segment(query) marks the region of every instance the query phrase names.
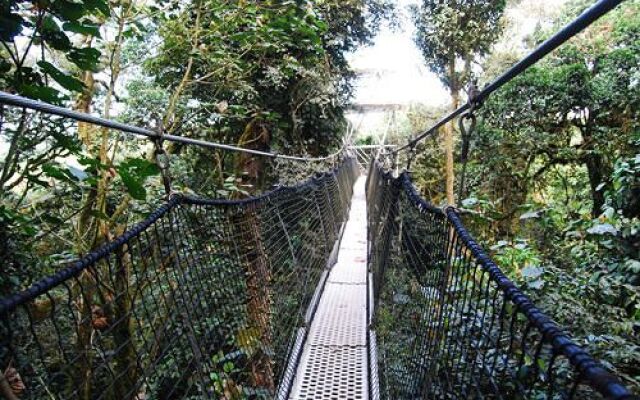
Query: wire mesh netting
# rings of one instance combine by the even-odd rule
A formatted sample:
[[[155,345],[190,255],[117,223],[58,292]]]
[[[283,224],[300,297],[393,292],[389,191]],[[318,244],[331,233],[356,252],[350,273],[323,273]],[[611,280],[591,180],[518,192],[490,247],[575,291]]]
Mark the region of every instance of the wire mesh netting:
[[[476,243],[465,229],[456,211],[451,208],[444,211],[428,204],[416,192],[409,176],[405,173],[396,178],[375,162],[370,168],[367,185],[370,256],[374,297],[374,328],[377,336],[377,354],[381,397],[385,399],[460,399],[464,398],[501,399],[635,399],[617,378],[607,372],[534,305],[501,271]]]
[[[40,281],[28,289],[0,301],[0,367],[4,373],[0,393],[20,399],[101,399],[272,398],[293,371],[287,367],[299,330],[306,326],[315,290],[319,286],[331,252],[347,214],[357,167],[355,160],[347,158],[333,171],[318,175],[299,185],[280,188],[259,197],[236,201],[205,200],[176,195],[145,220],[108,244],[55,274]]]

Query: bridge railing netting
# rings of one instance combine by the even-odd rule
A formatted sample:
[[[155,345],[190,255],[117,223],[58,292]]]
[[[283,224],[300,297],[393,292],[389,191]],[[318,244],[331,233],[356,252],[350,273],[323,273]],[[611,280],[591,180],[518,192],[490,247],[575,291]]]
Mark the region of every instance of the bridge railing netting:
[[[327,267],[327,261],[347,214],[357,167],[355,160],[347,158],[334,171],[317,175],[300,185],[280,188],[259,197],[236,201],[205,200],[177,195],[142,222],[108,244],[26,290],[0,301],[0,374],[4,373],[0,397],[13,395],[18,399],[218,399],[271,398],[292,371],[286,366],[299,330],[304,328],[315,289]]]
[[[376,163],[371,165],[367,185],[370,252],[370,264],[374,296],[374,315],[372,328],[376,334],[380,397],[384,399],[595,399],[635,399],[616,377],[609,374],[525,296],[501,271],[469,235],[454,209],[441,210],[432,206],[420,198],[406,172],[396,178]]]

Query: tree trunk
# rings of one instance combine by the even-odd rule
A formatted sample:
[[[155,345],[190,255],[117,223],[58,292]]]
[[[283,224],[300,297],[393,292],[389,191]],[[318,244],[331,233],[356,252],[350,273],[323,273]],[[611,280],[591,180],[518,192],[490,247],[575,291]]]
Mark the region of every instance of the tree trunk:
[[[454,188],[455,181],[454,170],[454,144],[455,122],[453,121],[446,125],[444,130],[445,148],[445,171],[446,181],[445,185],[446,191],[446,197],[448,205],[455,205]],[[458,108],[459,101],[458,84],[456,77],[455,66],[455,56],[452,55],[450,59],[448,72],[450,85],[449,87],[452,100],[451,106],[453,111]]]
[[[74,107],[75,110],[85,113],[89,113],[91,104],[95,90],[95,82],[93,74],[91,71],[84,71],[82,80],[85,86],[85,88],[79,97]],[[93,125],[85,122],[78,122],[78,136],[87,149],[91,149],[92,145],[91,139],[92,135]]]
[[[272,358],[262,350],[272,345],[270,325],[270,295],[269,290],[270,272],[260,233],[260,223],[258,214],[255,209],[249,208],[233,216],[232,220],[233,226],[238,231],[236,244],[245,266],[245,270],[247,293],[248,331],[256,331],[257,338],[261,344],[250,358],[251,376],[251,384],[255,387],[268,389],[271,393],[275,393],[275,385]]]
[[[129,393],[132,388],[136,387],[139,372],[134,344],[134,322],[131,316],[132,305],[131,296],[129,292],[131,264],[131,257],[128,246],[118,249],[116,254],[117,266],[115,281],[115,290],[116,296],[114,300],[113,321],[115,325],[112,330],[114,339],[115,348],[118,349],[114,357],[116,362],[116,372],[119,382],[115,387],[114,399],[119,399],[136,398],[138,393]]]
[[[91,339],[93,335],[92,316],[94,285],[88,271],[83,271],[78,279],[78,284],[74,285],[74,297],[78,311],[77,335],[76,347],[78,352],[82,356],[76,363],[75,368],[76,372],[74,384],[80,387],[78,391],[78,397],[83,400],[89,400],[92,395],[91,387],[93,379],[93,360],[91,350]],[[84,201],[83,208],[78,220],[76,231],[78,236],[77,243],[77,250],[79,254],[85,254],[93,248],[97,239],[97,229],[96,220],[93,214],[98,192],[96,188],[91,188]],[[95,81],[92,71],[84,71],[82,80],[85,85],[85,89],[78,99],[75,105],[75,110],[86,113],[90,113],[95,87]],[[83,144],[90,154],[94,151],[93,146],[92,135],[94,126],[88,123],[78,122],[78,135]],[[84,40],[87,45],[91,44],[92,39],[88,37]],[[73,392],[78,387],[68,387],[69,392]]]
[[[97,171],[100,177],[95,187],[90,190],[84,202],[83,210],[78,219],[77,228],[78,238],[77,245],[79,254],[85,254],[107,241],[110,236],[108,223],[95,217],[93,214],[96,210],[106,215],[106,206],[111,177],[110,170]],[[79,364],[77,377],[83,386],[81,393],[83,399],[91,398],[92,361],[90,357],[91,339],[93,332],[92,320],[94,288],[91,275],[84,271],[80,278],[84,288],[91,288],[90,294],[85,292],[80,309],[80,323],[78,327],[78,348],[87,354]],[[126,7],[122,7],[122,13],[119,18],[116,40],[111,51],[110,64],[110,80],[104,103],[103,118],[110,118],[111,103],[120,71],[120,54],[123,38],[124,25],[132,10],[133,3],[129,3]],[[93,125],[80,122],[78,126],[79,137],[91,155],[97,155],[102,165],[111,165],[108,155],[109,143],[109,128],[101,128],[98,132]],[[120,321],[118,329],[114,332],[116,336],[120,335],[126,345],[117,356],[119,366],[124,365],[123,371],[131,362],[135,363],[135,352],[131,353],[130,340],[126,338],[126,330],[130,331],[130,318],[127,305],[128,293],[124,295],[118,293],[122,301],[115,305],[117,315],[113,316],[113,321]],[[86,88],[76,103],[75,109],[89,114],[95,90],[95,80],[92,72],[85,71],[83,78]],[[120,378],[124,380],[118,388],[126,390],[130,379],[129,372]],[[128,287],[120,275],[116,279],[120,287]],[[93,39],[89,36],[85,41],[90,45]],[[94,136],[97,132],[101,133],[97,141]]]
[[[605,165],[602,155],[596,152],[592,152],[584,156],[584,162],[588,172],[592,202],[592,217],[597,218],[602,211],[602,208],[605,203],[605,192],[604,188],[598,188],[605,181],[606,177],[605,171],[608,169]]]
[[[237,155],[235,170],[235,175],[241,179],[241,186],[251,194],[259,193],[264,189],[265,181],[265,158],[245,153],[241,153]],[[270,137],[270,133],[263,123],[259,118],[253,118],[245,127],[244,131],[237,144],[240,147],[256,150],[265,151],[269,151]]]
[[[605,203],[605,188],[607,184],[606,180],[610,174],[611,169],[602,154],[594,147],[594,140],[591,131],[589,121],[584,126],[580,127],[586,153],[582,158],[587,169],[588,173],[592,203],[592,216],[595,218],[599,216]],[[598,187],[603,183],[605,183],[605,187]]]

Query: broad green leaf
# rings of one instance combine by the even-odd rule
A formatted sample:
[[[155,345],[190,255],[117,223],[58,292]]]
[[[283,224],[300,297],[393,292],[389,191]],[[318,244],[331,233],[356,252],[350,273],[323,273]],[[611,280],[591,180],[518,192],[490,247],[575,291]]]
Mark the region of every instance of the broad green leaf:
[[[53,12],[63,19],[69,21],[76,21],[85,15],[88,9],[81,4],[69,1],[63,0],[57,0],[52,3],[51,8]]]
[[[43,187],[49,187],[49,183],[40,179],[39,176],[33,175],[27,175],[26,178],[29,181]]]
[[[81,165],[85,166],[89,169],[96,170],[94,171],[100,170],[104,170],[108,168],[108,166],[99,162],[101,161],[97,158],[95,158],[83,156],[84,157],[79,157],[77,161]]]
[[[123,183],[127,189],[127,191],[131,197],[137,200],[146,200],[146,190],[143,185],[143,182],[139,180],[135,177],[131,175],[129,171],[125,169],[118,169],[119,174]]]
[[[534,279],[539,277],[544,272],[543,268],[538,267],[534,266],[527,266],[521,270],[522,277]]]
[[[588,229],[587,228],[587,233],[595,235],[603,235],[608,234],[615,235],[619,232],[618,231],[615,227],[610,224],[606,223],[602,224],[597,224]]]
[[[85,23],[71,22],[67,22],[63,24],[63,30],[79,34],[101,38],[99,29],[99,25],[86,22]]]
[[[74,49],[70,51],[67,55],[67,59],[73,63],[81,69],[87,71],[98,72],[99,70],[98,65],[101,54],[97,49],[91,48],[84,48],[80,49]]]
[[[85,87],[82,81],[70,75],[66,74],[50,63],[45,61],[39,61],[38,64],[42,71],[48,74],[59,84],[64,88],[71,91],[81,92]]]
[[[42,166],[42,170],[45,175],[52,178],[69,183],[75,183],[76,179],[69,171],[59,167],[58,165],[50,164]]]
[[[126,187],[128,192],[134,199],[141,200],[146,200],[146,191],[144,185],[146,178],[159,174],[159,169],[157,165],[142,158],[130,158],[122,162],[117,168],[117,170],[121,178],[123,183]]]
[[[129,158],[120,164],[119,168],[124,168],[143,178],[145,178],[156,175],[160,173],[158,166],[154,163],[142,158]]]
[[[22,28],[23,20],[19,15],[12,13],[2,13],[0,16],[0,41],[4,41],[7,42],[12,41],[14,37],[21,33]]]
[[[59,91],[53,88],[32,84],[23,84],[18,87],[18,92],[22,95],[28,97],[32,99],[39,100],[49,103],[58,104],[61,102],[61,99]]]
[[[53,48],[57,50],[64,51],[69,51],[72,47],[71,42],[64,32],[60,30],[60,28],[55,20],[50,16],[46,16],[43,20],[41,30],[42,39],[49,45]]]
[[[84,5],[86,9],[93,12],[94,11],[98,11],[104,15],[105,16],[109,16],[110,14],[110,9],[108,1],[102,0],[84,0]]]
[[[640,272],[640,261],[632,259],[630,259],[625,262],[625,268],[629,271],[636,274]]]

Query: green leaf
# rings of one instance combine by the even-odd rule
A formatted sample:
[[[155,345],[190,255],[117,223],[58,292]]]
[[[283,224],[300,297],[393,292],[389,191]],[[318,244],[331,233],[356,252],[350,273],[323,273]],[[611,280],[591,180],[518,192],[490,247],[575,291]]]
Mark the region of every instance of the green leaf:
[[[52,3],[51,8],[54,13],[62,19],[69,21],[76,21],[85,15],[88,9],[81,4],[64,0],[57,0]]]
[[[97,49],[93,48],[83,48],[81,49],[74,49],[70,51],[67,55],[67,59],[73,63],[81,69],[87,71],[98,72],[98,65],[101,54]]]
[[[146,200],[146,190],[143,185],[141,181],[132,176],[128,170],[124,169],[118,169],[121,179],[123,183],[127,189],[127,191],[131,197],[137,200]]]
[[[629,271],[633,273],[640,273],[640,261],[632,259],[630,259],[625,262],[625,268]]]
[[[128,192],[134,199],[141,200],[146,200],[146,191],[144,184],[146,178],[159,174],[159,169],[157,165],[142,158],[130,158],[122,162],[117,168],[117,170],[121,178],[123,183],[126,187]]]
[[[109,4],[107,1],[103,0],[84,0],[84,6],[85,6],[87,10],[94,11],[98,11],[104,15],[105,16],[109,16],[110,14],[110,9]]]
[[[132,171],[137,175],[143,178],[158,175],[160,171],[157,165],[154,163],[142,158],[129,158],[124,161],[120,164],[120,168],[125,168]]]
[[[0,16],[0,40],[7,42],[12,41],[22,30],[23,19],[19,15],[11,13],[2,13]]]
[[[99,25],[85,22],[86,23],[71,22],[67,22],[63,24],[63,30],[79,34],[101,38],[101,35],[99,29]]]
[[[41,35],[43,40],[53,48],[57,50],[64,51],[69,51],[72,47],[71,43],[69,39],[63,31],[61,31],[56,21],[50,16],[46,16],[43,20],[41,30]]]
[[[50,63],[45,61],[41,61],[37,63],[40,68],[44,72],[48,74],[59,84],[64,88],[71,91],[82,92],[85,86],[82,81],[61,71],[56,67]]]
[[[234,368],[234,364],[231,362],[225,362],[223,366],[223,368],[224,372],[229,373],[231,373],[232,372]]]
[[[45,175],[52,178],[69,183],[75,183],[75,177],[69,173],[69,171],[63,169],[56,165],[50,164],[42,166],[42,170]]]
[[[0,74],[6,73],[10,71],[12,66],[11,63],[4,59],[0,59]]]
[[[78,158],[78,163],[86,167],[85,171],[89,170],[94,171],[105,170],[110,167],[100,162],[99,158],[95,157],[97,158],[82,156]]]
[[[45,187],[49,187],[49,183],[40,179],[38,176],[34,175],[27,175],[26,178],[29,181],[35,184],[47,188]]]
[[[18,92],[19,94],[32,99],[39,100],[49,103],[56,104],[61,104],[60,92],[54,88],[36,85],[34,84],[23,84],[18,86]]]
[[[70,135],[66,132],[62,132],[55,130],[50,131],[50,135],[55,141],[56,145],[67,150],[72,153],[79,153],[82,149],[81,143],[76,136]]]

